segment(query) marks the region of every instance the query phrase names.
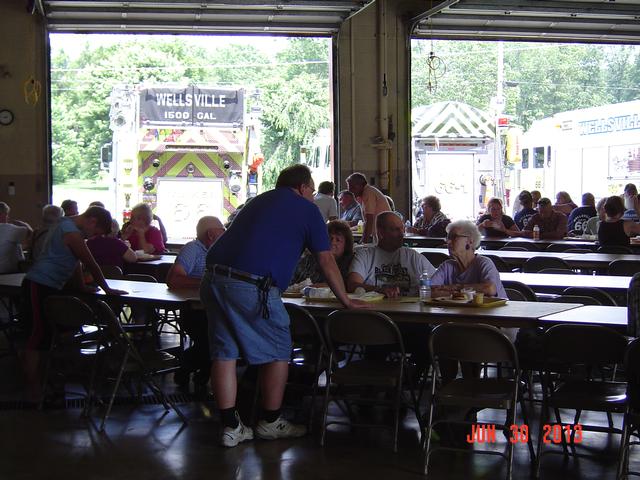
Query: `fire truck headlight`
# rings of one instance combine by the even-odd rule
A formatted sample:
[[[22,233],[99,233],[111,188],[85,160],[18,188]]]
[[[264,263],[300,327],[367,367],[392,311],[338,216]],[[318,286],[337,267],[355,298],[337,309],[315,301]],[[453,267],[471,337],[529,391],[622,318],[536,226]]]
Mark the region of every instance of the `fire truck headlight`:
[[[230,177],[229,182],[229,188],[232,193],[237,195],[240,191],[242,187],[242,180],[241,176],[235,173]]]
[[[143,182],[143,187],[146,192],[153,190],[155,186],[152,178],[148,177],[146,177]]]
[[[226,159],[223,163],[224,170],[225,169],[229,169],[230,167],[230,162],[227,160]]]
[[[154,168],[158,168],[160,165],[160,160],[158,158],[154,158],[156,159],[153,159],[152,164]]]

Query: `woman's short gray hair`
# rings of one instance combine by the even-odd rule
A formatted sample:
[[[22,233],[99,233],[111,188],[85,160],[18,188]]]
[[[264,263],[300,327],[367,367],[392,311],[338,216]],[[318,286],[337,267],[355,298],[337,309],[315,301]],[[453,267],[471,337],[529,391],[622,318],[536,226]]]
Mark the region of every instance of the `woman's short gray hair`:
[[[450,223],[446,227],[447,235],[451,230],[455,229],[459,230],[462,235],[465,235],[472,239],[473,248],[476,249],[480,246],[481,240],[481,236],[480,232],[477,227],[474,223],[468,220],[460,220]]]

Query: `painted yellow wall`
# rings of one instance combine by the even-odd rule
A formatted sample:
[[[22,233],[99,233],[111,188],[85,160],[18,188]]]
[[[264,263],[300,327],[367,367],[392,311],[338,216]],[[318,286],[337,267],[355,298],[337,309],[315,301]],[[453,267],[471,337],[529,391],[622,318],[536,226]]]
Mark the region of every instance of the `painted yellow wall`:
[[[10,109],[16,118],[10,126],[0,126],[0,200],[9,204],[11,208],[11,217],[27,221],[35,226],[39,224],[40,212],[48,197],[47,161],[47,137],[45,45],[44,27],[41,19],[28,13],[25,0],[5,0],[0,3],[0,83],[0,109]],[[24,83],[32,77],[40,83],[42,89],[36,106],[27,104],[23,92]],[[15,184],[15,195],[9,195],[9,182]]]

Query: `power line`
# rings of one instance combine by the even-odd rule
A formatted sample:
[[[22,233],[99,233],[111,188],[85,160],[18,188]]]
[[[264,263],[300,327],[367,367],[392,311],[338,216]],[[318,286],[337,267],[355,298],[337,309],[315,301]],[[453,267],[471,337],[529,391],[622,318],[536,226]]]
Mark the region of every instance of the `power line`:
[[[328,64],[329,60],[302,60],[304,61],[281,62],[259,63],[248,63],[240,64],[236,63],[230,64],[220,64],[214,65],[210,64],[196,65],[151,66],[145,67],[140,66],[102,67],[98,67],[94,66],[81,68],[52,68],[50,72],[85,72],[108,71],[136,71],[159,70],[199,69],[221,69],[259,68],[294,65]]]

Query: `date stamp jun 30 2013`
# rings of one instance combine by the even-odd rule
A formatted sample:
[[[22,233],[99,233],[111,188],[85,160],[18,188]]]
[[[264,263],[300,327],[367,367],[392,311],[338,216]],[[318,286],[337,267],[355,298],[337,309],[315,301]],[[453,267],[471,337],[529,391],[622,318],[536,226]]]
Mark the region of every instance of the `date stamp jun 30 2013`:
[[[577,444],[581,443],[583,438],[583,430],[581,424],[544,424],[542,430],[542,441],[546,444],[559,444],[563,442]],[[473,424],[469,433],[467,434],[466,441],[471,444],[478,443],[496,443],[496,424]],[[514,424],[509,427],[509,441],[512,443],[527,443],[529,440],[529,427],[524,424],[520,425]]]

